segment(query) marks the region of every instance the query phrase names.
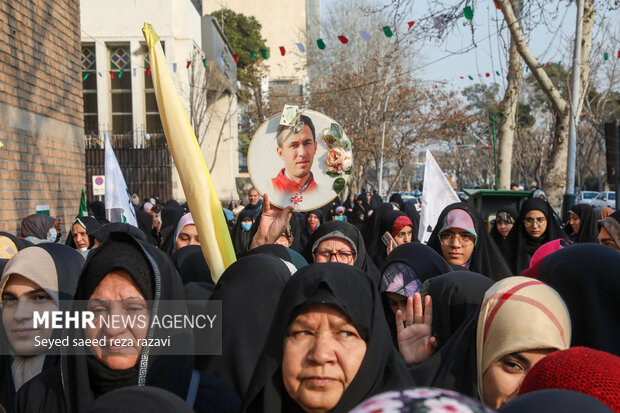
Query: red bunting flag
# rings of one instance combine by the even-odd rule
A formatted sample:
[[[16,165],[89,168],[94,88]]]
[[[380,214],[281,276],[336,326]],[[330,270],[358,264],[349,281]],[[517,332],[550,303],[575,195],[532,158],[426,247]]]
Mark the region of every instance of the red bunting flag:
[[[487,72],[485,75],[487,78],[490,77],[490,73]]]
[[[549,61],[547,64],[546,62],[545,68],[548,68],[550,64]]]
[[[146,69],[146,74],[149,75],[151,74],[151,70],[150,66],[147,66]]]
[[[338,37],[339,41],[343,44],[347,44],[349,40],[348,39],[348,38],[343,35],[339,35]]]
[[[413,21],[411,21],[407,23],[408,25],[408,30],[412,28],[415,22]]]
[[[281,46],[280,45],[279,49],[282,56],[285,56],[286,52],[285,47]]]
[[[620,50],[618,50],[617,54],[617,58],[620,59]]]
[[[186,65],[186,69],[188,69],[191,63],[192,62],[188,60]]]
[[[501,8],[499,4],[494,0],[494,2],[496,9],[500,9],[501,11]]]
[[[114,74],[111,70],[110,72],[110,75],[111,79],[114,79]]]
[[[235,54],[233,55],[235,63],[237,64],[238,62],[238,54]]]

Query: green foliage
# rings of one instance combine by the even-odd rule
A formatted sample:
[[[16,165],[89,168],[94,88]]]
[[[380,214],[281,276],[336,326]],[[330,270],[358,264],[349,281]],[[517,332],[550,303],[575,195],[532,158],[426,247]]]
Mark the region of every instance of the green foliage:
[[[242,103],[247,103],[251,96],[251,90],[260,86],[260,78],[259,73],[264,61],[261,56],[260,49],[266,49],[265,39],[261,38],[261,25],[253,16],[249,16],[226,9],[221,9],[211,14],[220,24],[227,38],[233,49],[234,53],[238,55],[237,72],[237,80],[242,84],[237,93],[239,102]],[[256,60],[252,60],[251,55],[252,50],[254,52]]]
[[[468,109],[473,111],[476,115],[484,115],[485,117],[490,119],[499,109],[498,103],[495,101],[499,91],[499,85],[495,83],[488,85],[482,85],[478,84],[465,88],[462,93],[469,103]]]
[[[333,190],[338,194],[343,190],[346,184],[346,181],[342,178],[338,178],[334,181],[333,186]]]
[[[239,146],[238,151],[242,154],[247,157],[247,155],[251,139],[252,138],[245,134],[239,134],[238,137]]]
[[[518,126],[521,128],[530,128],[535,124],[536,120],[532,114],[532,110],[530,105],[519,102],[518,105]]]

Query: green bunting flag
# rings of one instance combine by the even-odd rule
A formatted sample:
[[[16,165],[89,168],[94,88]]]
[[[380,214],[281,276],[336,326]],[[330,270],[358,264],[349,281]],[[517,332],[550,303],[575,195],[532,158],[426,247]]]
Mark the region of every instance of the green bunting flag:
[[[268,59],[269,56],[268,49],[260,49],[260,52],[261,54],[264,59]]]
[[[470,6],[466,6],[463,11],[464,17],[468,20],[472,20],[473,18],[473,11],[471,7]]]
[[[393,32],[391,30],[389,26],[384,26],[382,29],[386,37],[389,38],[393,36]]]
[[[205,69],[206,67],[206,58],[204,58],[203,60],[202,58],[203,66]]]
[[[119,79],[122,78],[124,71],[124,69],[121,69],[119,73]]]
[[[255,58],[255,53],[254,51],[250,51],[250,56],[252,61],[253,60],[254,62]]]
[[[496,75],[498,76],[502,76],[501,75],[499,71],[496,71]]]
[[[319,38],[316,42],[319,49],[324,50],[326,46],[323,40],[324,39]]]
[[[474,78],[470,75],[468,75],[468,77],[470,80],[474,80]]]
[[[83,81],[86,81],[90,74],[91,73],[86,73],[83,78]]]
[[[88,216],[86,200],[86,193],[85,189],[82,189],[81,197],[80,202],[79,208],[77,216],[80,217]]]
[[[609,53],[604,53],[604,61],[607,61],[609,57],[608,54]]]

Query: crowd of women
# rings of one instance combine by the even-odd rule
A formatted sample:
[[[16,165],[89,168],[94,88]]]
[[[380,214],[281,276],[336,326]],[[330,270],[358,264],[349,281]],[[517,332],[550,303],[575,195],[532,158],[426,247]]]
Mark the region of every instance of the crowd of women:
[[[533,196],[521,203],[519,211],[509,206],[499,209],[490,225],[467,203],[450,204],[441,213],[426,245],[418,241],[419,217],[416,207],[395,194],[386,202],[372,194],[351,195],[341,204],[336,200],[321,209],[304,213],[278,209],[252,191],[248,207],[230,205],[235,215],[229,227],[237,259],[214,284],[200,247],[200,240],[191,213],[172,200],[162,205],[156,198],[136,207],[139,226],[106,222],[100,202],[92,204],[89,216],[77,218],[69,225],[66,242],[62,243],[62,222],[41,214],[24,217],[19,235],[0,233],[1,306],[0,341],[0,404],[8,412],[383,412],[620,412],[620,212],[596,211],[582,203],[570,209],[568,222],[561,222],[545,199]],[[33,327],[33,308],[71,310],[77,300],[98,304],[119,301],[151,309],[168,300],[222,301],[222,354],[189,356],[197,342],[189,335],[170,355],[150,354],[147,347],[130,352],[94,347],[89,354],[49,354],[31,343],[35,334],[54,338],[60,332]],[[138,334],[128,327],[107,330],[111,338],[126,338]],[[87,328],[71,333],[81,337],[90,336]]]

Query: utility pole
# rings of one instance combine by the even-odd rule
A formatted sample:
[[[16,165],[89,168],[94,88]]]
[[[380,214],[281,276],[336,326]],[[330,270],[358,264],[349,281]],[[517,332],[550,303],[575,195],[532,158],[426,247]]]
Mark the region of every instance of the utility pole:
[[[563,208],[563,219],[567,218],[568,211],[575,203],[576,196],[575,193],[575,178],[577,135],[578,113],[578,108],[580,97],[581,56],[581,50],[584,7],[584,0],[577,0],[577,12],[575,41],[571,91],[571,99],[569,123],[569,132],[568,153],[567,168],[566,191],[564,195]]]
[[[389,95],[392,90],[391,88],[386,95],[383,116],[382,134],[381,145],[380,167],[379,180],[379,196],[384,196],[382,195],[383,173],[383,161],[384,151],[385,129],[385,120],[388,102],[389,100]]]

